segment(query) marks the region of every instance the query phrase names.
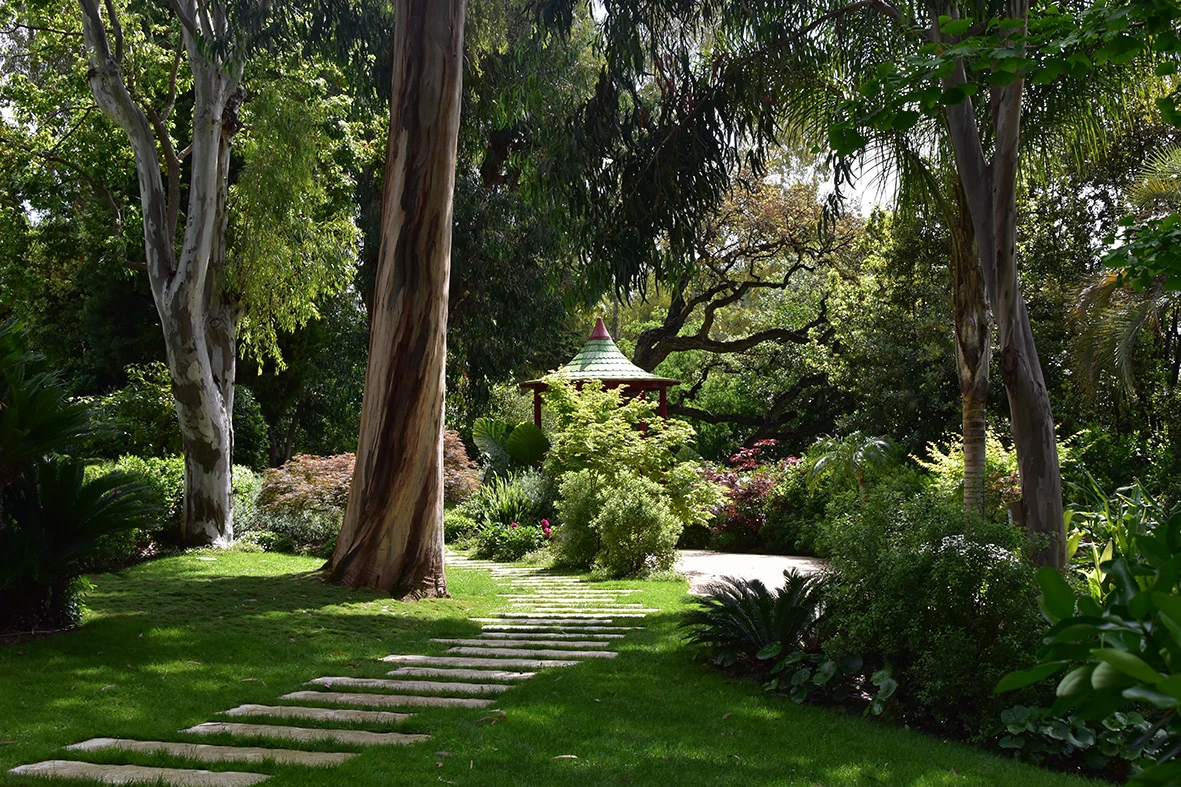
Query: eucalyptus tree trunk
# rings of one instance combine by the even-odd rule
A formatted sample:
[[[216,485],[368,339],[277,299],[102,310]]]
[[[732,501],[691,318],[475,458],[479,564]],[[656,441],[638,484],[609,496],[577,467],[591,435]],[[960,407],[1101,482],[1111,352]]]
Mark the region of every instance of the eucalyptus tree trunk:
[[[393,86],[378,270],[373,305],[370,344],[355,472],[340,537],[329,567],[333,582],[387,590],[397,597],[446,596],[442,521],[443,509],[442,452],[447,313],[453,197],[461,94],[464,1],[397,0]]]
[[[224,35],[226,20],[218,13],[200,13],[195,0],[178,0],[171,6],[181,22],[183,41],[192,72],[194,101],[188,201],[179,251],[176,244],[180,194],[180,162],[169,137],[165,121],[175,101],[175,79],[170,104],[162,113],[138,104],[127,88],[122,75],[123,33],[112,4],[107,4],[108,20],[104,23],[96,0],[80,0],[84,35],[90,58],[89,83],[97,104],[126,132],[133,150],[143,213],[147,273],[155,305],[160,318],[184,450],[185,492],[182,538],[186,543],[225,545],[233,540],[231,500],[232,411],[238,312],[224,290],[225,235],[230,146],[237,122],[241,65],[209,61],[199,39]],[[161,158],[168,168],[166,191]]]
[[[951,139],[974,230],[985,287],[996,317],[1002,355],[1002,368],[1010,410],[1014,445],[1018,458],[1022,495],[1021,512],[1025,525],[1039,546],[1034,560],[1040,565],[1064,568],[1066,560],[1061,477],[1052,411],[1017,274],[1015,250],[1016,240],[1016,193],[1023,82],[1020,76],[1007,86],[991,88],[989,100],[990,136],[994,148],[991,162],[986,158],[971,99],[946,108]],[[1028,0],[1014,0],[1007,11],[1010,18],[1028,19]],[[954,84],[968,82],[962,63],[945,81]],[[1024,28],[1010,35],[1024,35]]]

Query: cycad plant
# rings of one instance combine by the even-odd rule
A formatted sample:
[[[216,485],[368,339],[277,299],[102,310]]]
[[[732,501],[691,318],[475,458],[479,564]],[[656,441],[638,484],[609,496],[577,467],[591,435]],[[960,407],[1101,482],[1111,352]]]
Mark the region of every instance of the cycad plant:
[[[784,572],[785,585],[770,591],[762,581],[725,576],[711,585],[706,596],[697,600],[697,607],[690,611],[681,625],[689,631],[687,642],[708,648],[715,664],[725,667],[739,662],[754,663],[759,653],[769,646],[778,643],[782,650],[815,650],[817,628],[824,615],[824,584],[821,577],[790,570]]]
[[[154,510],[143,502],[143,488],[117,473],[86,480],[83,462],[62,456],[86,434],[86,410],[66,400],[57,379],[39,356],[27,350],[14,323],[0,324],[0,631],[58,627],[76,621],[77,608],[73,591],[74,579],[82,572],[85,560],[106,534],[148,525]]]

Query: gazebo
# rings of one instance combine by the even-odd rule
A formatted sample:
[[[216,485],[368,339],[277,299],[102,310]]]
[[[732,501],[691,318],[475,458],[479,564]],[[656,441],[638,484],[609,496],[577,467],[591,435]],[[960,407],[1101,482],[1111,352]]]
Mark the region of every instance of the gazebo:
[[[625,395],[645,395],[652,390],[659,391],[659,414],[667,421],[667,388],[679,384],[678,380],[657,376],[636,366],[621,353],[613,341],[602,319],[597,317],[595,328],[582,348],[571,361],[551,374],[577,383],[588,380],[599,380],[607,389],[623,387]],[[541,394],[549,387],[544,378],[519,383],[521,388],[533,390],[533,409],[535,426],[541,427]]]

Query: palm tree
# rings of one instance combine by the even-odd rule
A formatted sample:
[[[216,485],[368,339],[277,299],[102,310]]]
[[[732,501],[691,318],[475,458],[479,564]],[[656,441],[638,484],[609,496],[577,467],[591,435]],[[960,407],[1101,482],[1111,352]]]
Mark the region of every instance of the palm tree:
[[[866,435],[859,431],[854,431],[843,437],[828,437],[818,440],[807,453],[812,462],[808,472],[808,480],[813,486],[826,479],[835,486],[855,482],[859,490],[863,503],[866,498],[868,472],[872,469],[887,464],[893,455],[894,446],[890,438]]]
[[[1157,276],[1149,286],[1138,289],[1126,283],[1121,270],[1106,270],[1097,274],[1080,293],[1075,310],[1079,328],[1074,347],[1076,366],[1084,372],[1080,377],[1085,392],[1093,397],[1097,396],[1101,377],[1106,374],[1116,379],[1129,394],[1136,395],[1133,362],[1140,338],[1147,330],[1159,338],[1158,348],[1169,368],[1167,385],[1170,391],[1177,386],[1181,365],[1181,293],[1166,286],[1165,276]],[[1181,208],[1181,147],[1172,146],[1159,150],[1146,160],[1127,195],[1130,203],[1144,216],[1155,216]]]

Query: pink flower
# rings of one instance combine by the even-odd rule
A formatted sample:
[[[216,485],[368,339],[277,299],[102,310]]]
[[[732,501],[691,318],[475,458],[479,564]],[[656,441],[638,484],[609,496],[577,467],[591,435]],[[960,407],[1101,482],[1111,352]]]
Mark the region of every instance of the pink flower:
[[[543,529],[548,530],[550,529],[550,524],[547,519],[542,519],[541,522]]]
[[[515,528],[519,527],[519,523],[514,521],[508,526],[511,528]]]

